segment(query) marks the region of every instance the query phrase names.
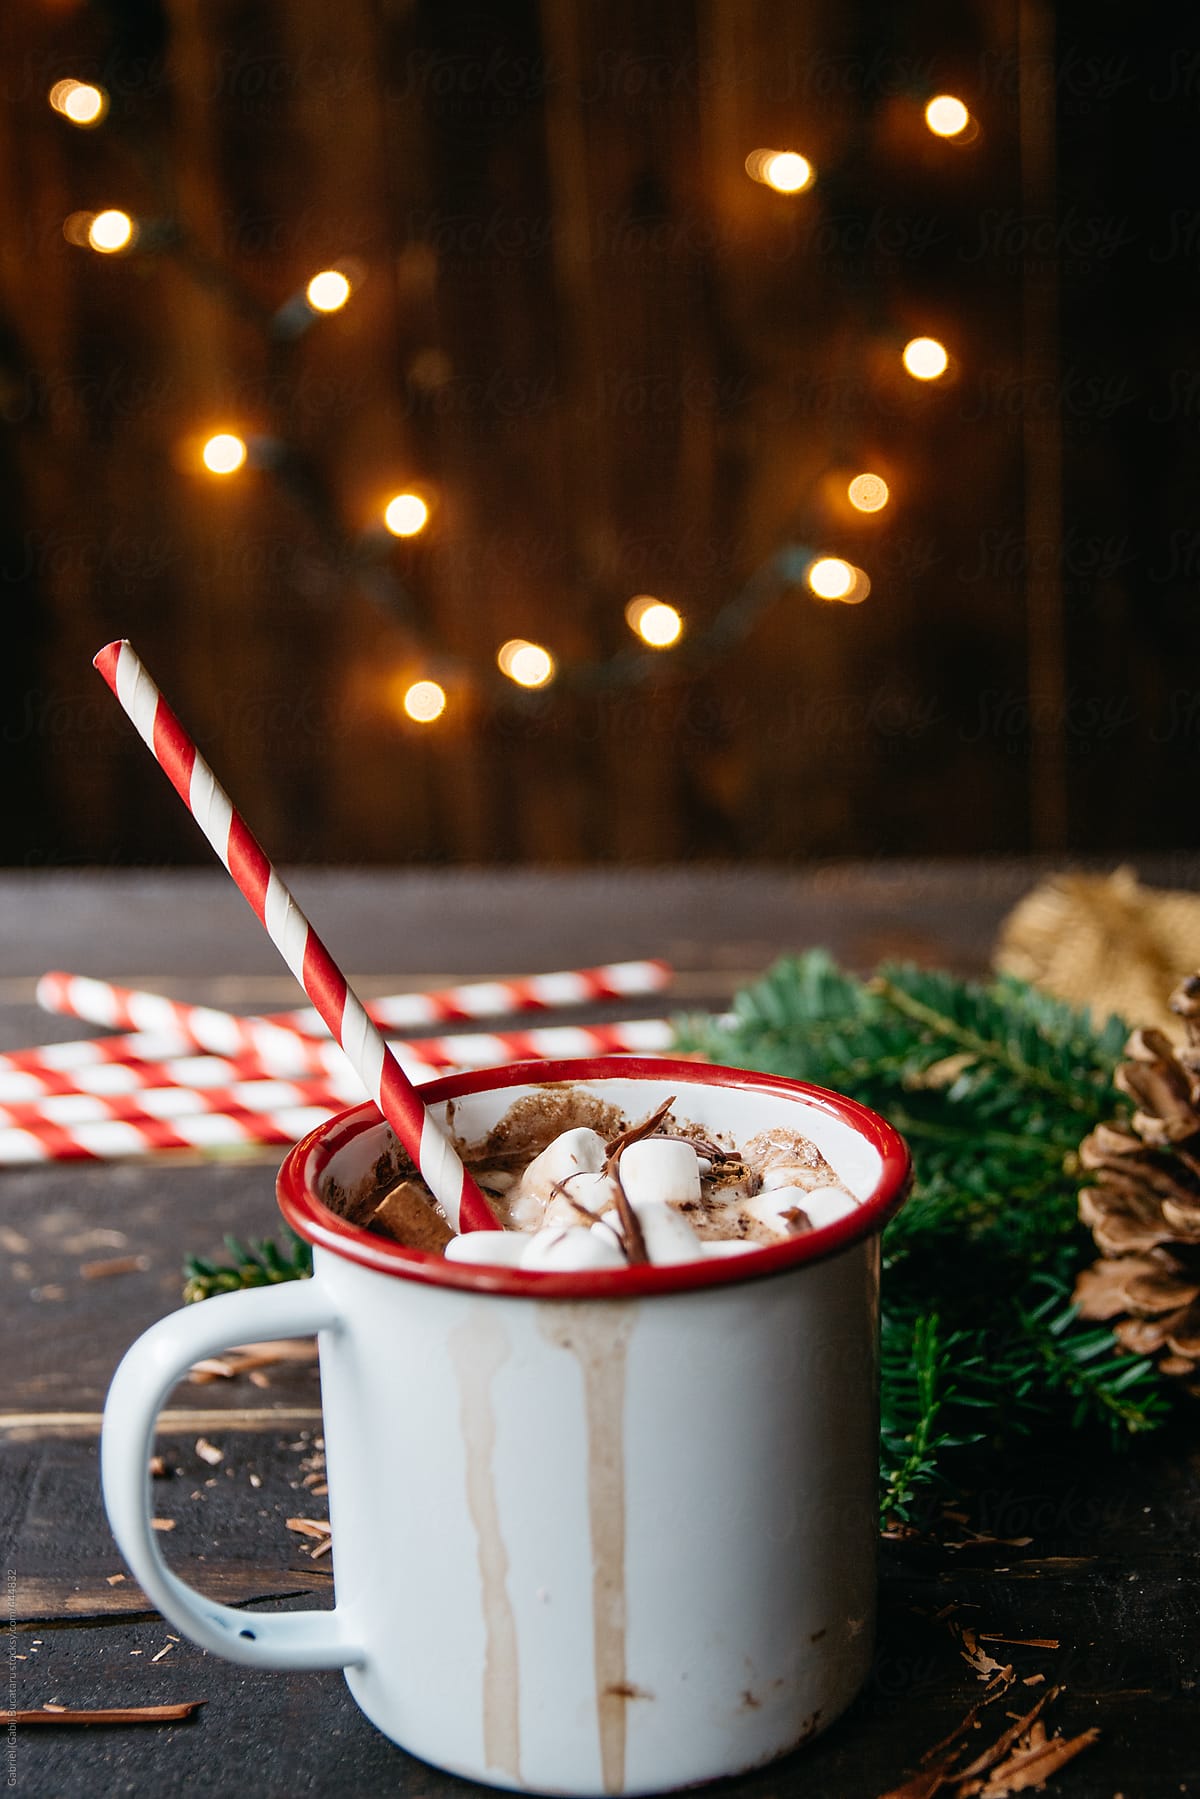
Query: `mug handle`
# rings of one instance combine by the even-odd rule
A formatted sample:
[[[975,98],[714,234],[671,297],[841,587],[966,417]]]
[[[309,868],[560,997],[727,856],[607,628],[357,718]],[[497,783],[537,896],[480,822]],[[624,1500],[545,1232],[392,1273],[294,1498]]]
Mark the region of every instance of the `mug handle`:
[[[240,1610],[204,1597],[168,1569],[152,1528],[149,1465],[157,1414],[169,1391],[195,1361],[244,1342],[339,1330],[342,1322],[332,1300],[316,1277],[214,1297],[180,1310],[153,1325],[129,1348],[113,1379],[105,1407],[101,1449],[102,1487],[111,1528],[123,1555],[148,1597],[167,1619],[205,1649],[234,1662],[257,1667],[303,1670],[337,1669],[366,1660],[340,1609],[269,1614]]]

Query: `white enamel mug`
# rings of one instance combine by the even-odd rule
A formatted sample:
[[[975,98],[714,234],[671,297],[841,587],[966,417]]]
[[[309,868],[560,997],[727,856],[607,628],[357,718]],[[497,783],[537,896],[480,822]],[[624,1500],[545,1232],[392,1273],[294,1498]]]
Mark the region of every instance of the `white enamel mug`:
[[[319,1128],[286,1158],[277,1184],[284,1217],[315,1247],[313,1279],[214,1298],[161,1320],[129,1350],[114,1378],[103,1421],[102,1480],[112,1530],[135,1577],[168,1620],[206,1649],[247,1666],[296,1669],[340,1668],[366,1717],[407,1751],[467,1778],[507,1788],[588,1795],[654,1792],[741,1772],[794,1748],[825,1727],[855,1698],[871,1663],[876,1578],[878,1233],[908,1190],[906,1146],[881,1118],[849,1099],[777,1077],[692,1063],[616,1057],[471,1072],[426,1085],[426,1103],[468,1143],[482,1140],[515,1100],[551,1081],[584,1084],[637,1121],[673,1094],[676,1113],[737,1144],[769,1126],[793,1127],[814,1140],[859,1205],[853,1216],[775,1246],[685,1265],[568,1273],[486,1269],[415,1252],[347,1224],[323,1203],[334,1185],[351,1199],[386,1172],[396,1141],[368,1103]],[[318,1332],[336,1600],[334,1610],[263,1614],[204,1599],[167,1568],[150,1524],[149,1463],[157,1408],[193,1361],[245,1341]]]

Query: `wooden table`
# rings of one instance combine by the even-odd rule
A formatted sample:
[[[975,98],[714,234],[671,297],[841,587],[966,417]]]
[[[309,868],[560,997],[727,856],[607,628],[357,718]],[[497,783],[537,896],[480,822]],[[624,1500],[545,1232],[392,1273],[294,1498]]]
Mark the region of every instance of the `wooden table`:
[[[17,1705],[101,1706],[205,1698],[205,1708],[187,1725],[19,1729],[14,1762],[18,1789],[40,1795],[219,1793],[451,1795],[466,1786],[394,1750],[358,1713],[337,1674],[258,1674],[209,1658],[167,1629],[123,1571],[98,1498],[97,1436],[105,1388],[123,1348],[149,1323],[178,1304],[184,1251],[219,1252],[225,1230],[252,1237],[274,1231],[273,1156],[251,1161],[43,1168],[0,1172],[0,1383],[0,1506]],[[737,1794],[872,1799],[895,1785],[978,1698],[981,1686],[934,1615],[952,1602],[983,1631],[1059,1640],[1059,1649],[1008,1648],[1020,1674],[1066,1687],[1053,1718],[1068,1734],[1098,1723],[1102,1741],[1052,1783],[1062,1794],[1151,1799],[1200,1790],[1200,1570],[1200,1462],[1178,1440],[1115,1462],[1063,1458],[1000,1466],[976,1502],[976,1522],[998,1541],[962,1550],[883,1544],[880,1642],[871,1684],[849,1715],[803,1753],[733,1784]],[[890,953],[981,969],[999,919],[1037,872],[1030,863],[771,870],[481,874],[300,872],[295,888],[335,950],[371,991],[653,953],[676,962],[680,1005],[715,1005],[780,952],[823,942],[859,967]],[[159,1446],[170,1473],[154,1487],[171,1559],[216,1597],[287,1608],[330,1602],[328,1561],[310,1561],[285,1519],[325,1514],[303,1483],[322,1428],[316,1368],[300,1361],[234,1380],[179,1386],[163,1419]],[[294,988],[243,903],[216,873],[0,875],[0,1048],[81,1034],[79,1027],[33,1009],[33,976],[54,965],[153,985],[180,996],[248,1009],[290,1003]],[[86,1280],[83,1263],[132,1251],[145,1255],[142,1271]],[[1200,886],[1195,866],[1142,864],[1144,876]],[[196,1454],[201,1437],[223,1454],[215,1465]]]

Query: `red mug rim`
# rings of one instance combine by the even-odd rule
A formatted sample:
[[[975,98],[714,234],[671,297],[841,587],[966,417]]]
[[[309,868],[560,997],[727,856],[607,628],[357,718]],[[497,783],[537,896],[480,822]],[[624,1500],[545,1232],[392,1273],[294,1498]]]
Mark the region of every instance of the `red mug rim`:
[[[723,1086],[796,1098],[835,1117],[866,1139],[882,1158],[879,1178],[851,1215],[805,1235],[738,1255],[679,1264],[570,1272],[535,1272],[454,1262],[438,1254],[412,1249],[349,1224],[325,1207],[312,1188],[331,1157],[363,1130],[384,1122],[373,1101],[365,1101],[316,1127],[289,1152],[277,1176],[277,1199],[286,1222],[308,1242],[376,1272],[438,1286],[510,1296],[575,1299],[591,1297],[618,1298],[697,1289],[776,1274],[825,1259],[880,1231],[906,1198],[911,1184],[911,1158],[905,1141],[881,1116],[852,1098],[812,1084],[765,1073],[679,1059],[611,1056],[508,1064],[503,1067],[460,1072],[421,1085],[422,1098],[435,1103],[477,1092],[507,1087],[624,1078]]]

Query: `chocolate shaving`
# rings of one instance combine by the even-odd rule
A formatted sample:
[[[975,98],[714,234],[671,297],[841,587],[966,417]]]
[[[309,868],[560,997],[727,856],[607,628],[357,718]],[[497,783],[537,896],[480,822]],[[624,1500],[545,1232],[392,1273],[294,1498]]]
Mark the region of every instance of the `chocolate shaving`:
[[[672,1095],[640,1124],[629,1128],[606,1144],[606,1154],[609,1164],[615,1163],[626,1148],[654,1133],[666,1117],[675,1101],[676,1096]],[[605,1172],[612,1172],[607,1166]]]
[[[556,1181],[551,1184],[551,1191],[566,1200],[573,1210],[590,1224],[598,1222],[599,1215],[584,1205],[569,1192],[567,1183],[586,1171],[578,1170],[574,1173],[566,1176],[563,1181]]]
[[[648,1263],[649,1259],[640,1222],[626,1194],[620,1176],[616,1158],[612,1158],[606,1166],[606,1172],[613,1180],[616,1197],[616,1205],[621,1225],[624,1248],[627,1262],[631,1265]]]
[[[700,1155],[713,1162],[726,1162],[739,1160],[737,1152],[727,1150],[699,1136],[693,1137],[681,1133],[664,1131],[659,1133],[663,1140],[687,1143],[691,1147]]]

